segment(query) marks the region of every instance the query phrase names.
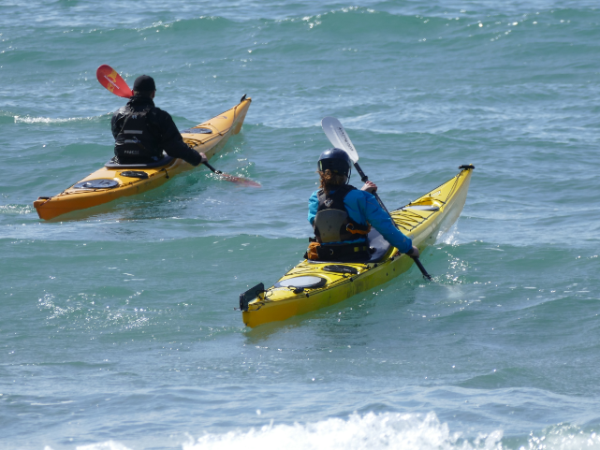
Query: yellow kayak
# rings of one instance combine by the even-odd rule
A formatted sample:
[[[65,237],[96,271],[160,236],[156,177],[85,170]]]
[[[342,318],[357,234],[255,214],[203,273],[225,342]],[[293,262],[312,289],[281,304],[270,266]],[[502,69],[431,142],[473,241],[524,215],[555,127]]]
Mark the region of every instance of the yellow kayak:
[[[102,168],[96,171],[59,194],[52,197],[40,197],[33,203],[40,218],[48,220],[67,213],[96,206],[124,197],[139,194],[161,186],[174,176],[185,171],[190,170],[195,167],[182,160],[166,156],[156,163],[139,167],[133,167],[117,166],[109,162]],[[217,116],[182,133],[183,138],[185,143],[198,152],[204,152],[209,159],[222,149],[231,135],[238,134],[241,128],[248,109],[252,100],[244,96],[239,104]]]
[[[352,296],[387,282],[409,269],[413,263],[412,259],[387,243],[380,234],[373,229],[368,236],[373,256],[367,261],[358,263],[316,262],[305,260],[290,270],[273,286],[265,290],[262,283],[240,295],[240,306],[244,323],[251,328],[270,322],[280,321],[340,302]],[[451,227],[457,220],[464,206],[472,173],[474,166],[462,166],[459,174],[442,185],[402,208],[391,212],[391,216],[400,230],[407,236],[411,238],[420,251],[433,244],[440,235]]]

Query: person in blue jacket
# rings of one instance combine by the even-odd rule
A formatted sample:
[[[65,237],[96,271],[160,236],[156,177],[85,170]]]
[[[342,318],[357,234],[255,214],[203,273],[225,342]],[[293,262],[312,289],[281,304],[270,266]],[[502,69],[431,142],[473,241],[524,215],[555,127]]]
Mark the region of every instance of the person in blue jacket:
[[[309,199],[308,220],[314,228],[315,234],[307,252],[307,258],[313,260],[349,262],[354,261],[364,261],[370,257],[369,243],[367,235],[372,226],[391,244],[401,252],[413,257],[419,257],[419,249],[412,244],[412,240],[399,231],[388,214],[379,204],[373,193],[378,189],[375,183],[369,181],[359,190],[348,184],[351,172],[352,161],[344,150],[333,148],[322,153],[318,161],[318,172],[320,176],[320,189],[314,192]]]

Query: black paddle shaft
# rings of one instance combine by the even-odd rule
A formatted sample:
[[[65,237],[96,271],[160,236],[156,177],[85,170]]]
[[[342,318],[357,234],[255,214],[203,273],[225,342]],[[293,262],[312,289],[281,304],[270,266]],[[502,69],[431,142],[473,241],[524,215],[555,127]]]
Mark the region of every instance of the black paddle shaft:
[[[368,181],[368,177],[366,176],[357,162],[355,162],[354,165],[357,171],[361,177],[361,181],[363,182],[367,182]]]
[[[418,257],[411,257],[415,263],[418,267],[422,274],[425,279],[431,280],[432,278],[430,274],[426,270],[422,264]],[[365,184],[368,180],[367,175],[363,171],[357,162],[355,162],[354,165],[357,171],[361,177],[361,181]],[[390,213],[385,206],[376,192],[373,194],[384,211],[392,218]],[[396,223],[392,219],[392,223]]]
[[[431,275],[429,274],[428,273],[422,264],[418,257],[413,257],[413,259],[415,263],[418,267],[422,274],[425,279],[430,280],[432,279]]]
[[[221,171],[216,169],[207,162],[209,161],[202,163],[209,168],[212,172],[218,174],[222,174],[223,172]]]

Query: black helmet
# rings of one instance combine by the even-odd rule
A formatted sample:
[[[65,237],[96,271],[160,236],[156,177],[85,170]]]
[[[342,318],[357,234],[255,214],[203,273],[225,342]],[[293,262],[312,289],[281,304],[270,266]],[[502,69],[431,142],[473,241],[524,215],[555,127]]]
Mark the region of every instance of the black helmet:
[[[352,162],[349,156],[345,151],[338,148],[333,148],[325,151],[321,154],[318,163],[319,171],[323,172],[328,169],[335,174],[346,176],[349,180],[350,177]]]

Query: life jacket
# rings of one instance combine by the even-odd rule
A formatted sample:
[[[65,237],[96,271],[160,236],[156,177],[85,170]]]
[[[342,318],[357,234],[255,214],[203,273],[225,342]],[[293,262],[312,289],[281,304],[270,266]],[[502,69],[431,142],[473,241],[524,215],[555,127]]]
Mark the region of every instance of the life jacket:
[[[359,224],[351,219],[344,203],[344,199],[349,192],[356,188],[345,185],[336,188],[334,193],[325,194],[323,190],[318,192],[318,207],[316,216],[314,221],[316,241],[310,244],[306,257],[311,260],[332,261],[358,261],[370,258],[370,249],[366,238],[372,226]],[[346,243],[342,241],[355,240],[363,236],[366,241],[357,243]]]
[[[157,138],[153,136],[148,125],[148,115],[152,109],[151,105],[140,111],[135,111],[132,107],[128,105],[128,110],[124,115],[123,125],[116,138],[115,147],[115,155],[120,159],[135,158],[133,159],[148,158],[158,158],[162,157],[162,150],[157,144]]]
[[[351,219],[344,203],[344,199],[349,192],[356,189],[352,186],[344,185],[336,188],[335,192],[327,194],[322,189],[318,193],[318,207],[316,216],[314,221],[315,235],[320,243],[324,244],[351,240],[355,240],[368,234],[371,228],[369,224],[363,225],[356,222]]]

